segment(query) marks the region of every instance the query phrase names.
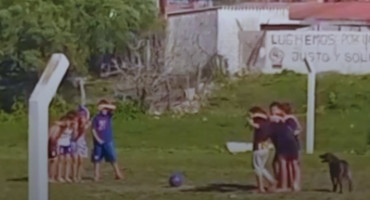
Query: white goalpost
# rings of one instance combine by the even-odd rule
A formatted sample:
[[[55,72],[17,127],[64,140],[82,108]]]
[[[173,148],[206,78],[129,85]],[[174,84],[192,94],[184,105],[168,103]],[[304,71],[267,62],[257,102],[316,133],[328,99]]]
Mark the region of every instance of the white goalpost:
[[[29,100],[29,124],[28,147],[28,177],[29,189],[28,200],[48,200],[48,131],[49,120],[48,111],[50,103],[56,92],[60,83],[62,80],[69,66],[69,62],[64,54],[53,54],[42,75],[33,91]]]
[[[315,128],[315,101],[316,81],[316,70],[310,62],[305,58],[304,61],[306,66],[308,70],[307,91],[307,114],[306,135],[306,153],[309,154],[313,154],[314,150],[314,146]]]

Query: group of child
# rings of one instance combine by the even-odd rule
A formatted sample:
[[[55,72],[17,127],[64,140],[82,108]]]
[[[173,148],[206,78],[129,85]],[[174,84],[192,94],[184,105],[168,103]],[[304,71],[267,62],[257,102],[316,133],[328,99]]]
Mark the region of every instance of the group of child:
[[[301,128],[300,124],[297,119],[292,113],[291,105],[288,103],[273,102],[269,108],[270,113],[265,112],[261,107],[253,107],[249,110],[250,118],[248,118],[250,125],[254,128],[253,151],[253,165],[257,178],[257,184],[260,192],[265,192],[264,182],[264,178],[268,180],[269,185],[268,189],[273,192],[300,191],[301,187],[301,177],[300,158],[299,154],[300,150],[299,135]],[[271,142],[275,149],[275,154],[272,165],[274,177],[271,175],[265,166],[268,160]]]
[[[75,110],[69,112],[54,123],[51,127],[49,133],[49,178],[50,182],[81,182],[83,173],[83,160],[88,157],[88,146],[86,140],[86,134],[91,126],[93,138],[93,149],[91,159],[94,165],[94,180],[97,181],[101,178],[100,171],[100,164],[103,159],[112,164],[115,174],[115,179],[122,179],[123,177],[117,163],[116,154],[113,139],[112,120],[113,112],[116,108],[115,105],[106,100],[101,100],[98,104],[99,112],[90,123],[90,115],[89,110],[84,106],[79,106],[76,112]],[[292,115],[292,111],[290,104],[286,103],[273,102],[270,106],[270,113],[265,112],[261,107],[252,107],[249,111],[249,116],[248,120],[250,124],[254,129],[253,150],[253,164],[257,177],[258,190],[265,193],[264,178],[270,183],[268,188],[272,191],[300,191],[301,173],[299,156],[300,146],[298,136],[301,129],[300,125],[296,117]],[[273,159],[273,169],[274,175],[273,177],[265,167],[269,157],[269,147],[272,143],[275,149],[275,155]]]
[[[117,163],[113,139],[112,122],[113,111],[116,109],[115,105],[106,100],[101,100],[98,104],[99,112],[90,123],[90,114],[88,109],[84,106],[79,106],[76,112],[75,110],[69,112],[58,120],[50,127],[49,134],[49,142],[48,146],[49,158],[49,182],[81,182],[83,173],[83,162],[88,156],[88,147],[86,139],[86,135],[91,125],[93,140],[92,162],[94,163],[94,180],[97,181],[100,179],[100,164],[103,159],[106,161],[111,163],[114,169],[116,179],[122,179],[123,177]]]

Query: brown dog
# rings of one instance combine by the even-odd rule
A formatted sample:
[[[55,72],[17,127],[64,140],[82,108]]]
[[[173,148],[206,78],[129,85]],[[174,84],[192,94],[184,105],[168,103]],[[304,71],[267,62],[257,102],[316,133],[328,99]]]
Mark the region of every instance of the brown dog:
[[[322,160],[322,162],[330,164],[329,165],[330,175],[333,186],[333,192],[336,192],[338,184],[339,184],[339,192],[342,193],[342,182],[345,178],[348,182],[349,186],[349,190],[351,193],[352,189],[352,177],[350,169],[349,170],[349,165],[345,160],[341,160],[333,154],[331,153],[326,153],[324,154],[319,156]]]

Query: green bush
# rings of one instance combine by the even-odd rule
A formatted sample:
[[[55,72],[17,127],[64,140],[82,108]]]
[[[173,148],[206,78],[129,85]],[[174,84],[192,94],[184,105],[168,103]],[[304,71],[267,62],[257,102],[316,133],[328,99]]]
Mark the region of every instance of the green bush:
[[[137,103],[130,101],[120,101],[116,104],[117,108],[117,109],[114,116],[117,118],[125,120],[132,120],[137,119],[138,115],[145,113],[143,111]]]
[[[53,99],[50,105],[49,110],[49,115],[53,118],[58,118],[65,114],[72,109],[76,109],[76,105],[75,107],[69,103],[62,97],[60,95],[56,95]]]

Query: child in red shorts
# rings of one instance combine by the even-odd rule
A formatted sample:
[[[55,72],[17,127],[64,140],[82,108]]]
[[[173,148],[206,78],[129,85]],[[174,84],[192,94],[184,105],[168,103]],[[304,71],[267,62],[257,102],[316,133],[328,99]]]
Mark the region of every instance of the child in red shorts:
[[[300,174],[300,171],[298,167],[299,147],[295,136],[292,131],[291,126],[286,119],[287,115],[285,111],[285,107],[281,103],[277,103],[274,109],[274,116],[270,116],[271,126],[271,135],[273,139],[276,150],[276,154],[278,166],[278,171],[277,175],[279,184],[278,185],[278,190],[283,192],[292,190],[297,191],[301,188],[297,185],[297,181],[292,177],[300,177],[296,174]]]
[[[300,146],[299,135],[302,129],[298,119],[297,118],[297,117],[292,114],[292,109],[290,104],[288,103],[284,103],[283,106],[283,110],[285,114],[284,122],[287,127],[288,131],[295,138],[297,147],[298,147],[298,151],[299,153],[301,147]],[[300,191],[301,187],[301,172],[300,157],[298,152],[298,157],[297,157],[289,162],[288,161],[289,173],[289,187],[293,189],[293,191]]]

